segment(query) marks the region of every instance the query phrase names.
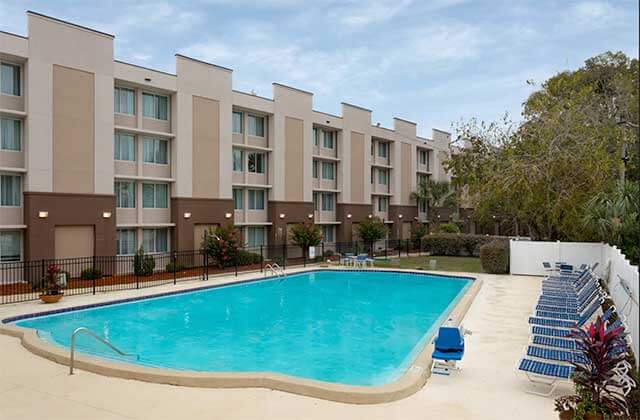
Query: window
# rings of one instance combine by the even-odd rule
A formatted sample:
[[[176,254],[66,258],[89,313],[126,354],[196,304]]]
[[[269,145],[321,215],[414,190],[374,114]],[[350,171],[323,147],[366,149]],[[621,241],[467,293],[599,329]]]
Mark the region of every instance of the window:
[[[2,63],[0,67],[0,80],[1,78],[0,86],[1,84],[0,90],[2,94],[17,96],[21,96],[20,70],[20,66],[6,63]]]
[[[242,134],[243,132],[243,116],[242,112],[233,111],[233,116],[232,123],[233,129],[233,133]]]
[[[373,168],[371,168],[370,175],[370,181],[372,185],[374,182],[374,177],[375,169]]]
[[[314,146],[318,146],[319,142],[319,136],[318,129],[314,127],[313,130],[312,134],[313,138],[313,142]]]
[[[21,187],[21,177],[14,175],[0,175],[0,206],[11,207],[21,207],[21,198],[22,194]]]
[[[0,262],[15,262],[21,260],[21,236],[22,236],[20,231],[0,231]]]
[[[322,196],[322,210],[325,211],[333,211],[334,209],[334,198],[333,194],[329,193],[323,193]]]
[[[334,147],[334,132],[330,131],[324,131],[323,146],[324,148],[333,149]]]
[[[313,164],[312,168],[313,178],[315,178],[317,179],[319,174],[318,171],[318,162],[317,160],[313,160]]]
[[[135,103],[135,94],[134,90],[125,88],[115,87],[114,90],[114,112],[121,114],[134,115]]]
[[[264,137],[265,128],[264,126],[265,124],[264,117],[261,117],[248,114],[248,134],[253,136]]]
[[[379,197],[378,200],[378,211],[381,212],[386,212],[387,210],[387,198],[385,197]]]
[[[143,208],[168,208],[168,184],[157,184],[143,183]]]
[[[116,181],[114,184],[114,189],[116,201],[116,208],[135,208],[135,183],[132,181]]]
[[[233,189],[234,210],[241,210],[243,207],[243,190],[239,189]]]
[[[426,213],[427,211],[427,204],[425,200],[421,200],[419,203],[419,212],[422,213]]]
[[[143,229],[143,247],[145,251],[149,253],[154,253],[167,252],[168,248],[168,239],[167,228],[161,229]]]
[[[136,250],[136,231],[133,229],[118,229],[117,234],[116,243],[117,255],[131,255],[135,254]]]
[[[115,160],[130,161],[135,161],[135,143],[134,136],[130,134],[120,133],[116,133],[114,137],[115,141],[114,156]]]
[[[374,156],[375,144],[375,143],[373,140],[371,143],[371,156]]]
[[[423,165],[427,165],[427,151],[423,150],[420,150],[419,153],[419,163]]]
[[[21,150],[21,121],[12,119],[2,118],[0,121],[0,140],[2,150],[19,151]]]
[[[418,185],[425,183],[428,181],[428,176],[424,174],[418,174]]]
[[[383,185],[387,185],[388,181],[388,172],[385,170],[378,170],[378,184]]]
[[[319,193],[315,192],[313,192],[313,199],[314,207],[314,211],[318,211],[319,209]]]
[[[322,228],[322,234],[323,242],[334,242],[334,227],[330,225],[323,225]]]
[[[243,160],[244,152],[241,150],[237,149],[233,149],[233,171],[242,172],[243,170]]]
[[[168,141],[160,139],[148,138],[144,138],[143,143],[143,161],[146,163],[164,164],[168,164]]]
[[[334,164],[330,162],[322,162],[322,178],[324,179],[331,180],[335,179],[334,168]]]
[[[168,120],[168,98],[164,96],[146,93],[143,93],[143,116],[160,120]]]
[[[263,153],[255,152],[248,152],[248,171],[252,173],[265,173],[265,163],[264,165],[265,156]]]
[[[264,210],[264,190],[248,190],[248,209],[253,210]]]
[[[388,156],[388,144],[384,142],[379,142],[378,145],[378,156],[383,158],[387,158]]]
[[[250,247],[258,247],[262,246],[266,244],[265,237],[266,239],[265,230],[263,227],[248,227],[247,232],[247,245]]]

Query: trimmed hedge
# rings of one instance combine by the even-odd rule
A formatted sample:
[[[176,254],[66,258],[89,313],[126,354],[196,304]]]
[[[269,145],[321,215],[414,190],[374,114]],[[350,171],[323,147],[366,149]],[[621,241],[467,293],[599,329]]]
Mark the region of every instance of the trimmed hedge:
[[[180,262],[176,262],[176,263],[171,262],[167,264],[166,263],[165,270],[167,272],[178,272],[186,269],[187,267],[186,265]]]
[[[495,239],[496,237],[483,235],[465,234],[448,234],[442,233],[440,234],[426,235],[422,240],[422,249],[431,253],[431,255],[438,256],[480,256],[480,246]]]
[[[86,268],[81,271],[80,278],[82,280],[91,280],[98,279],[102,278],[102,273],[101,269],[97,268]]]
[[[480,247],[480,258],[482,267],[485,272],[492,274],[509,274],[509,243],[504,240],[494,240],[485,244]]]
[[[244,250],[238,250],[238,265],[241,266],[256,264],[261,264],[261,254],[254,253]]]

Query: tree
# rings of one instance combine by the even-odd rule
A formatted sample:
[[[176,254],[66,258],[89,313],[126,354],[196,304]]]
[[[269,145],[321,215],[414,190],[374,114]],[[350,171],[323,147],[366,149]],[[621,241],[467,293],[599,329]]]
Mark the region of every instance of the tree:
[[[457,207],[457,192],[448,181],[436,181],[429,178],[426,180],[419,183],[416,190],[410,194],[410,199],[415,202],[418,206],[425,205],[430,219],[435,222],[435,220],[429,209],[439,207]]]
[[[212,259],[215,265],[219,268],[229,267],[235,265],[239,256],[240,244],[240,239],[238,230],[232,225],[224,227],[209,227],[203,234],[203,238],[201,246],[206,257]]]
[[[294,243],[302,248],[305,259],[309,247],[319,245],[322,240],[322,232],[319,226],[309,222],[306,222],[294,225],[291,229],[291,239]]]
[[[637,149],[638,141],[637,125],[638,121],[638,59],[631,60],[621,53],[606,53],[586,61],[583,67],[575,71],[567,71],[552,77],[527,99],[523,108],[523,123],[515,124],[506,116],[500,121],[492,123],[480,123],[473,119],[459,124],[450,159],[445,164],[458,186],[466,186],[474,209],[474,216],[480,223],[490,223],[493,218],[512,220],[534,239],[565,240],[581,240],[598,239],[590,229],[585,229],[582,222],[587,202],[600,192],[610,190],[615,182],[624,175],[631,179],[637,179],[637,154],[630,154],[626,172],[621,157],[623,151]]]
[[[363,221],[359,223],[358,227],[358,231],[359,237],[369,246],[370,250],[375,242],[386,237],[388,233],[388,229],[382,220],[378,217],[372,217]]]

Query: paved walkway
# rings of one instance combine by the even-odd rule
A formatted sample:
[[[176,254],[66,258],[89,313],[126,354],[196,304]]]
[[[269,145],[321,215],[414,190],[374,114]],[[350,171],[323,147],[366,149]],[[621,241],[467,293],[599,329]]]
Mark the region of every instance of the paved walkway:
[[[484,286],[466,316],[464,325],[474,333],[468,338],[463,370],[449,377],[435,375],[429,379],[425,387],[409,398],[386,404],[362,406],[342,404],[263,389],[200,389],[147,383],[106,377],[81,371],[70,377],[67,368],[34,355],[22,347],[17,339],[0,334],[0,419],[262,419],[389,419],[496,419],[541,420],[558,418],[553,409],[553,399],[534,396],[524,392],[530,385],[513,371],[528,339],[526,316],[531,310],[539,289],[540,279],[531,277],[482,275]],[[203,284],[193,283],[134,291],[112,293],[104,295],[69,297],[62,301],[68,306],[141,294],[150,294]],[[0,317],[44,309],[39,303],[0,306]],[[568,388],[560,388],[561,392],[570,392]]]

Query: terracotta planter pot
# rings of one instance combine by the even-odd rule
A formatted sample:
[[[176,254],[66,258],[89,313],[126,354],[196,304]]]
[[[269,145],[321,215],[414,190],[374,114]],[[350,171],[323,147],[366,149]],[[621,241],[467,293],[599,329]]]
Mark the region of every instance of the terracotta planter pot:
[[[574,416],[574,410],[565,410],[567,411],[560,412],[559,415],[559,419],[562,420],[573,420]]]
[[[604,418],[602,414],[586,414],[585,416],[585,420],[603,420]]]
[[[57,303],[63,296],[62,292],[59,293],[54,295],[43,294],[39,296],[42,301],[47,304],[53,303]]]

